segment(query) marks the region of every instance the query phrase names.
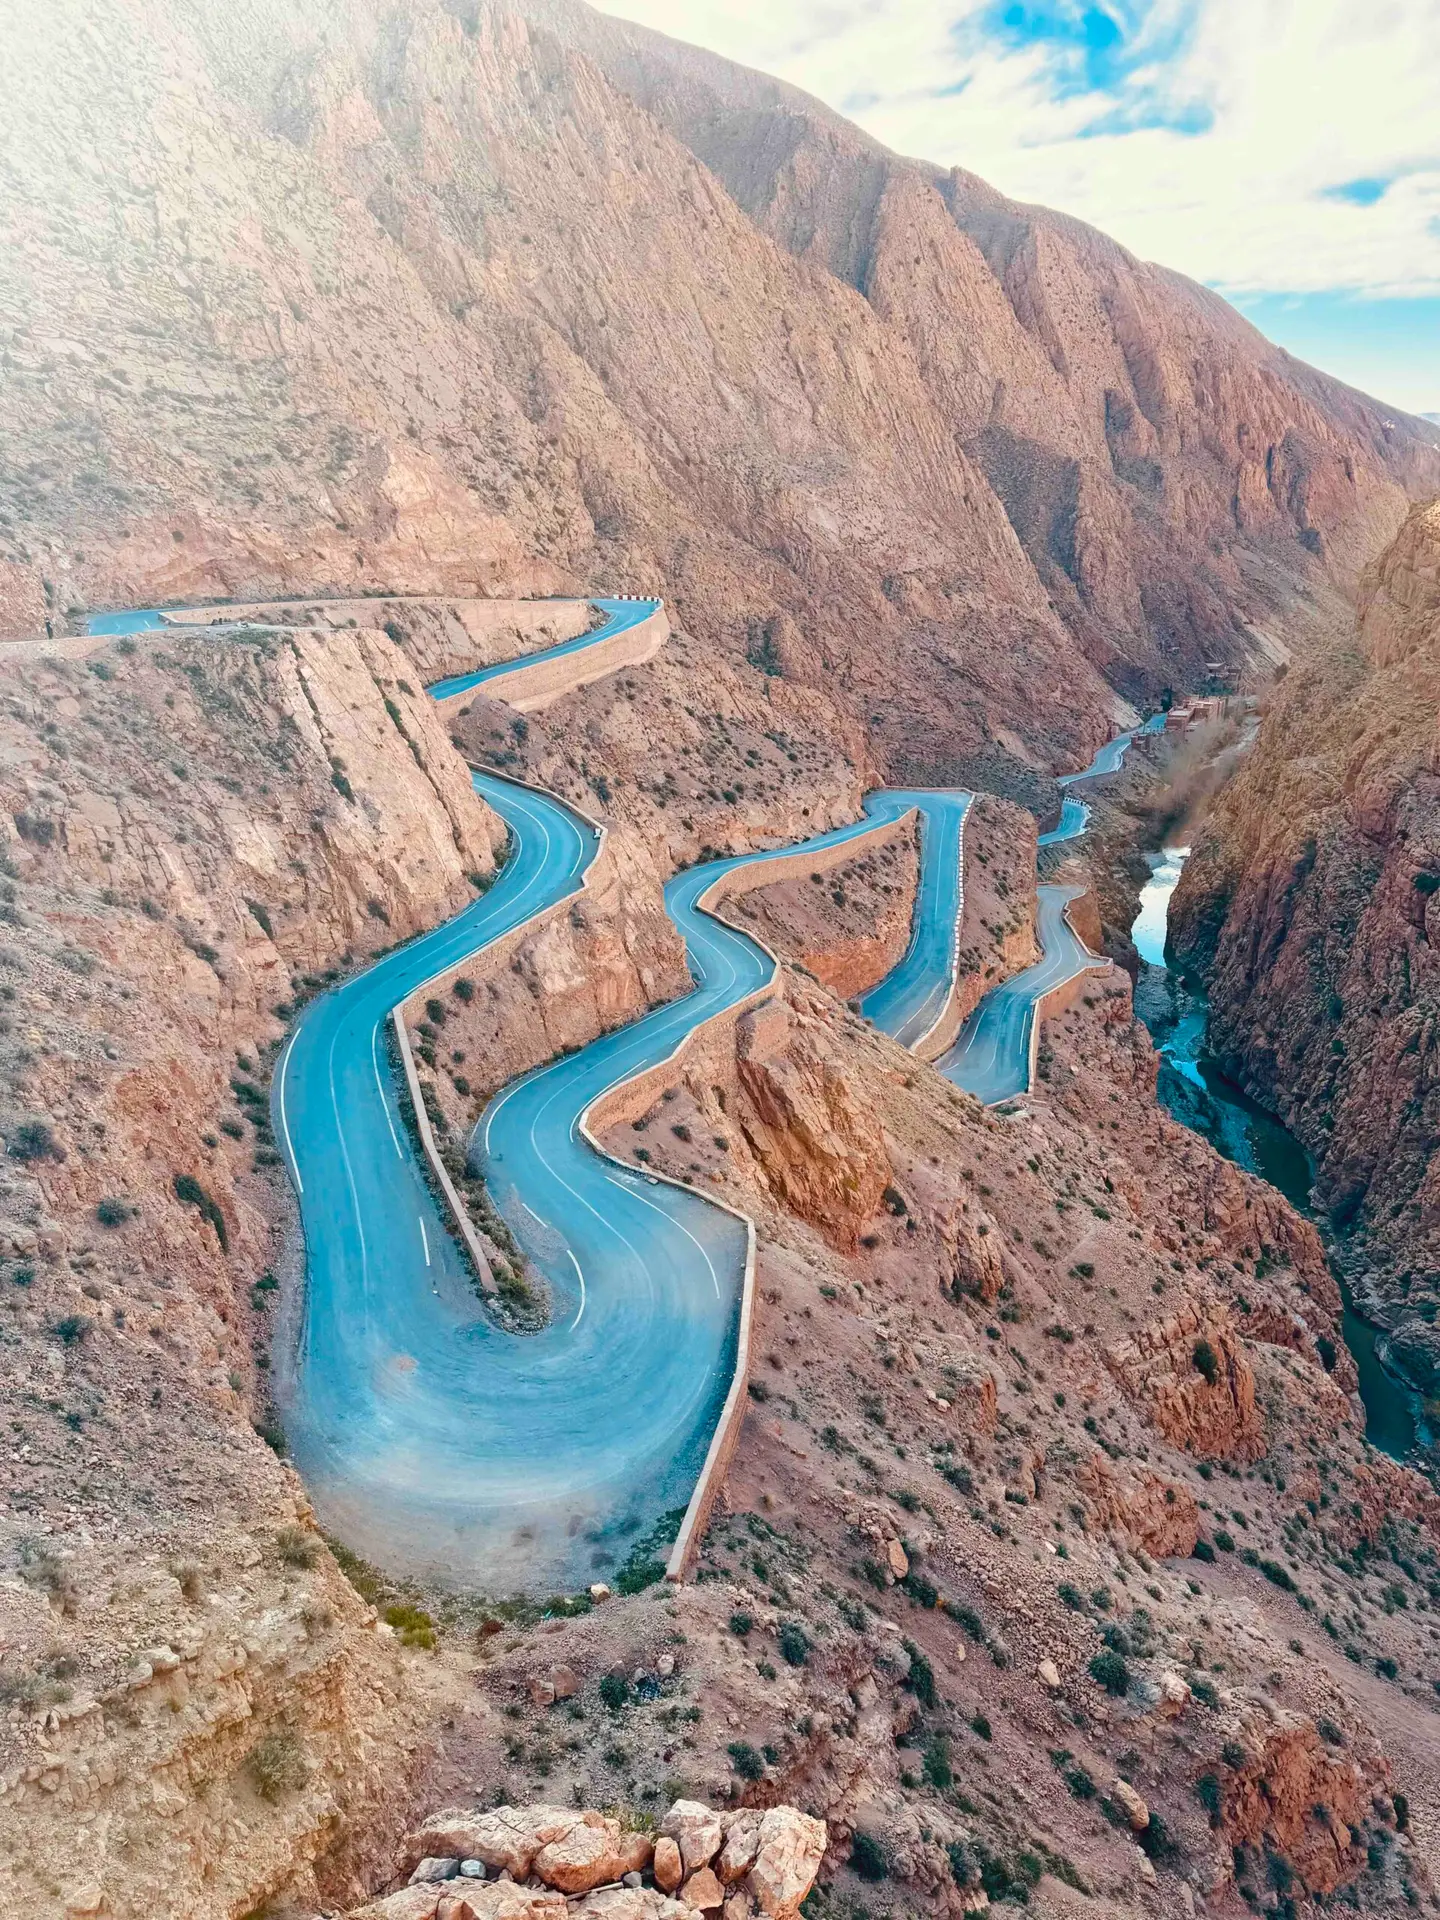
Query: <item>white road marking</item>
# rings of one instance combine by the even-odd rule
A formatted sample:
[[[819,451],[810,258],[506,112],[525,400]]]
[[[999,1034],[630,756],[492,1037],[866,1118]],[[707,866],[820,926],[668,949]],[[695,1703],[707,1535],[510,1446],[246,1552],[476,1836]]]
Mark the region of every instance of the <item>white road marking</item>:
[[[571,1324],[572,1331],[578,1326],[585,1310],[586,1302],[586,1285],[583,1271],[573,1251],[567,1248],[567,1252],[574,1266],[580,1285],[581,1293],[579,1309],[574,1320]]]
[[[378,1024],[372,1030],[372,1059],[382,1110],[385,1114],[391,1137],[398,1157],[404,1159],[403,1151],[391,1116],[378,1061],[378,1034],[379,1028]]]
[[[279,1108],[282,1129],[298,1194],[304,1196],[304,1187],[289,1130],[285,1102],[285,1085],[289,1059],[296,1043],[293,1039],[282,1058],[277,1100]]]
[[[423,1216],[418,1216],[418,1220],[424,1253],[425,1261],[427,1268],[431,1266],[431,1258],[428,1240],[428,1236]]]

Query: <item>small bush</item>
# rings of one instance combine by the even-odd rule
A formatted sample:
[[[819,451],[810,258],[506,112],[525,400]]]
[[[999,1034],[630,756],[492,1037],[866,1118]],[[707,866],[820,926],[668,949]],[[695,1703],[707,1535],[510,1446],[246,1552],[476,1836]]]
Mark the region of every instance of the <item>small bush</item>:
[[[947,1600],[943,1605],[943,1611],[959,1625],[976,1642],[982,1641],[984,1637],[984,1628],[982,1619],[976,1610],[968,1605]]]
[[[735,1771],[742,1779],[753,1782],[760,1780],[765,1774],[765,1763],[763,1757],[750,1743],[743,1741],[734,1741],[728,1744],[727,1751]]]
[[[43,1120],[33,1119],[16,1124],[7,1137],[7,1154],[23,1163],[44,1159],[62,1160],[66,1157],[49,1124]]]
[[[100,1225],[110,1228],[119,1227],[130,1219],[134,1211],[124,1200],[114,1197],[101,1198],[96,1207],[96,1219]]]
[[[1203,1539],[1197,1539],[1192,1550],[1192,1557],[1204,1563],[1213,1563],[1216,1558],[1215,1548],[1210,1542]]]
[[[852,1838],[850,1865],[859,1878],[877,1884],[889,1877],[890,1867],[888,1855],[883,1843],[876,1837],[859,1828]]]
[[[194,1206],[201,1215],[214,1229],[222,1251],[228,1251],[228,1232],[223,1213],[218,1204],[197,1179],[188,1174],[174,1175],[173,1189],[177,1198],[184,1204]]]
[[[753,1616],[747,1611],[737,1610],[731,1614],[729,1621],[730,1631],[738,1637],[744,1638],[752,1631],[754,1624]]]
[[[808,1638],[799,1623],[787,1621],[781,1625],[778,1635],[778,1647],[783,1659],[793,1667],[804,1666],[808,1660],[810,1648]]]
[[[285,1792],[299,1790],[309,1779],[309,1768],[296,1735],[288,1729],[277,1729],[266,1735],[250,1750],[245,1763],[257,1790],[264,1799],[273,1803]]]
[[[1110,1648],[1105,1648],[1092,1657],[1088,1669],[1091,1677],[1108,1693],[1121,1698],[1128,1692],[1130,1681],[1130,1671],[1124,1657]]]
[[[924,1776],[931,1785],[940,1790],[945,1790],[953,1785],[953,1771],[950,1759],[949,1743],[944,1734],[937,1732],[930,1738],[925,1750],[923,1765]]]
[[[1209,1341],[1203,1337],[1196,1341],[1192,1353],[1192,1361],[1195,1368],[1202,1376],[1210,1387],[1216,1386],[1219,1376],[1219,1363],[1213,1347]]]
[[[981,1739],[988,1742],[992,1739],[993,1731],[991,1724],[987,1716],[982,1712],[977,1711],[970,1723],[973,1732]]]
[[[628,1684],[621,1675],[607,1674],[602,1677],[599,1686],[599,1693],[602,1703],[613,1713],[618,1713],[625,1705],[629,1696]]]
[[[1206,1810],[1212,1827],[1218,1826],[1220,1820],[1222,1803],[1222,1791],[1220,1779],[1214,1772],[1206,1772],[1199,1777],[1195,1784],[1196,1795]]]
[[[396,1636],[404,1646],[434,1650],[438,1639],[436,1625],[431,1615],[424,1609],[412,1603],[396,1603],[385,1608],[381,1617],[395,1632]]]
[[[910,1666],[904,1684],[916,1697],[922,1706],[934,1707],[937,1697],[933,1667],[921,1649],[908,1639],[903,1643],[910,1660]]]
[[[66,1346],[75,1346],[83,1342],[90,1330],[91,1322],[86,1316],[79,1314],[71,1314],[53,1323],[51,1329],[52,1333]]]
[[[312,1535],[300,1528],[292,1527],[283,1529],[276,1536],[276,1549],[281,1562],[286,1566],[303,1569],[313,1567],[319,1558],[320,1544]]]

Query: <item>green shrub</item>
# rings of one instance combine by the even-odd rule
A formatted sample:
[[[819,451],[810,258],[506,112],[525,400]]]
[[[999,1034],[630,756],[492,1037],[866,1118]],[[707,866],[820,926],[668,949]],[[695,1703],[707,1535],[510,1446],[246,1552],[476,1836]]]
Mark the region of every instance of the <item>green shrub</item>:
[[[1124,1657],[1114,1650],[1107,1647],[1091,1658],[1088,1669],[1091,1677],[1108,1693],[1117,1697],[1123,1697],[1128,1691],[1130,1683],[1130,1672]]]
[[[937,1732],[931,1736],[924,1753],[923,1768],[925,1779],[937,1789],[944,1790],[953,1785],[953,1777],[948,1740],[943,1733]]]
[[[386,1607],[381,1617],[395,1632],[402,1645],[434,1650],[438,1639],[436,1625],[431,1615],[424,1609],[412,1603],[400,1602]]]
[[[194,1206],[201,1215],[214,1229],[222,1251],[228,1251],[228,1232],[223,1213],[218,1204],[193,1175],[181,1173],[174,1176],[173,1189],[177,1198],[184,1204]]]
[[[1208,1541],[1197,1538],[1192,1551],[1192,1557],[1207,1564],[1215,1561],[1216,1555],[1214,1546]]]
[[[787,1621],[781,1625],[778,1635],[778,1647],[783,1659],[793,1667],[804,1666],[808,1660],[810,1647],[808,1639],[802,1627],[797,1623]]]
[[[763,1757],[750,1743],[743,1741],[734,1741],[728,1744],[727,1750],[735,1772],[743,1779],[753,1782],[762,1779],[766,1770]]]
[[[7,1137],[7,1154],[25,1163],[43,1159],[63,1160],[65,1156],[49,1124],[43,1120],[33,1119],[19,1123],[11,1129]]]
[[[602,1677],[599,1686],[599,1693],[602,1703],[613,1713],[618,1713],[625,1705],[629,1696],[628,1684],[623,1677],[617,1674],[608,1673]]]
[[[132,1217],[134,1210],[122,1199],[115,1197],[101,1198],[96,1207],[96,1219],[100,1225],[111,1228],[121,1226]]]
[[[738,1637],[744,1638],[752,1631],[754,1624],[753,1616],[746,1610],[737,1610],[731,1614],[729,1621],[730,1631]]]
[[[933,1667],[921,1649],[908,1639],[903,1643],[910,1660],[910,1665],[904,1684],[916,1697],[923,1707],[934,1707],[937,1697]]]
[[[1192,1351],[1192,1361],[1195,1368],[1202,1376],[1210,1387],[1216,1386],[1219,1376],[1219,1363],[1213,1347],[1209,1341],[1203,1337],[1196,1341]]]
[[[850,1865],[859,1878],[876,1884],[886,1879],[890,1871],[889,1855],[880,1839],[862,1829],[857,1829],[852,1839]]]

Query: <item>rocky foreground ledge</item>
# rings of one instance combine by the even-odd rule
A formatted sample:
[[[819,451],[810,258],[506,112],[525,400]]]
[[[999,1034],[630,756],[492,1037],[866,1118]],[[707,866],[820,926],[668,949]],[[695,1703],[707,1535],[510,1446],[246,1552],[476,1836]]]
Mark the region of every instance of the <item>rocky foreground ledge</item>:
[[[627,1828],[610,1815],[540,1805],[484,1811],[450,1807],[436,1813],[405,1841],[400,1868],[409,1883],[353,1912],[348,1920],[570,1920],[573,1915],[608,1920],[660,1920],[664,1916],[716,1915],[725,1920],[794,1920],[814,1881],[827,1846],[827,1825],[789,1806],[719,1813],[698,1802],[679,1800],[671,1807],[655,1833]]]

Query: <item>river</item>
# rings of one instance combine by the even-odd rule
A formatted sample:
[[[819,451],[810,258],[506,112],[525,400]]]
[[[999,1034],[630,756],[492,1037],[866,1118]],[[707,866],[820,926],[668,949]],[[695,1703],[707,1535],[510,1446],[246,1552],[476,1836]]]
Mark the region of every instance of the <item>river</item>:
[[[1190,848],[1170,846],[1151,856],[1152,874],[1142,891],[1131,935],[1142,962],[1135,992],[1136,1010],[1148,1028],[1161,1058],[1157,1093],[1174,1118],[1200,1133],[1232,1161],[1273,1184],[1301,1212],[1310,1216],[1313,1169],[1303,1146],[1283,1125],[1222,1072],[1206,1050],[1209,1005],[1197,984],[1167,967],[1166,946],[1170,903]],[[1342,1332],[1356,1364],[1369,1442],[1398,1460],[1409,1456],[1423,1434],[1420,1396],[1389,1374],[1377,1353],[1377,1329],[1356,1315],[1346,1292]]]

